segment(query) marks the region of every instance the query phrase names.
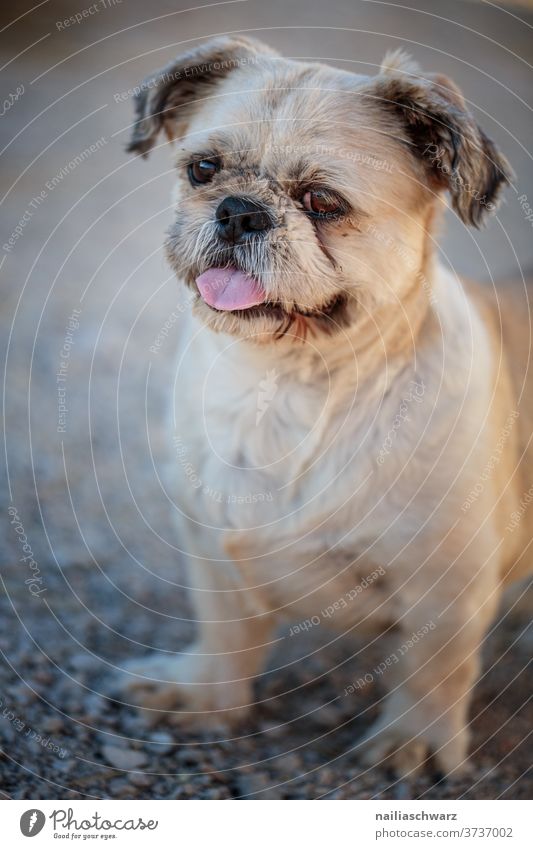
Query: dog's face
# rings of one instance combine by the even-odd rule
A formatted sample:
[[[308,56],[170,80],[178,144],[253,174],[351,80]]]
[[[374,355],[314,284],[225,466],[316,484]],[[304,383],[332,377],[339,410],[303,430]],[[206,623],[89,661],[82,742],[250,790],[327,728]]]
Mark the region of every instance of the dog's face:
[[[424,79],[404,55],[393,54],[375,77],[363,77],[321,65],[284,60],[258,42],[238,37],[211,41],[144,81],[136,98],[138,116],[129,150],[147,154],[162,127],[177,146],[176,216],[167,236],[167,253],[176,272],[196,294],[195,311],[214,329],[259,341],[312,334],[333,334],[387,304],[396,307],[412,286],[425,286],[430,222],[442,191],[449,190],[454,208],[463,221],[477,225],[494,206],[501,186],[510,179],[509,167],[471,117],[458,90],[445,78]]]

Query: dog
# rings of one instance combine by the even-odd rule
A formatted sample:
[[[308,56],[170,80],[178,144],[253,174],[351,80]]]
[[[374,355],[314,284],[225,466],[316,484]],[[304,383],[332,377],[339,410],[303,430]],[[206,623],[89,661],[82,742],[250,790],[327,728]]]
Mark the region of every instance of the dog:
[[[174,404],[170,406],[174,492],[179,545],[187,557],[191,599],[197,612],[198,638],[188,650],[132,660],[122,683],[149,717],[200,726],[243,723],[253,704],[253,681],[263,671],[279,622],[300,622],[302,631],[321,624],[348,636],[353,629],[389,640],[382,680],[389,691],[381,714],[356,747],[362,765],[389,764],[407,774],[429,762],[448,775],[467,766],[469,705],[480,667],[480,648],[506,585],[528,573],[532,533],[527,492],[532,480],[533,384],[528,364],[529,318],[512,285],[499,290],[461,280],[437,258],[437,227],[448,202],[461,222],[478,227],[496,208],[500,194],[513,175],[508,162],[474,120],[459,89],[445,76],[424,74],[402,50],[387,55],[375,76],[362,76],[318,63],[288,60],[253,38],[227,36],[203,43],[142,82],[135,94],[136,112],[129,152],[144,158],[155,145],[173,143],[176,154],[175,214],[166,239],[167,258],[187,291],[187,309],[181,317]]]

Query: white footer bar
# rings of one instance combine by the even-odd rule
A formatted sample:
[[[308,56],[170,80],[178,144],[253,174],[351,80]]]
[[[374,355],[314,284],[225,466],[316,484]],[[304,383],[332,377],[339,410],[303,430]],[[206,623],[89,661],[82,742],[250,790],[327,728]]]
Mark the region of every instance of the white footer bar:
[[[115,800],[93,801],[15,801],[3,801],[0,808],[2,845],[6,847],[41,847],[82,845],[128,847],[183,847],[187,849],[281,849],[337,846],[343,849],[366,849],[371,846],[420,848],[503,847],[525,849],[533,846],[533,828],[531,824],[531,803],[524,801],[343,801],[129,801]]]

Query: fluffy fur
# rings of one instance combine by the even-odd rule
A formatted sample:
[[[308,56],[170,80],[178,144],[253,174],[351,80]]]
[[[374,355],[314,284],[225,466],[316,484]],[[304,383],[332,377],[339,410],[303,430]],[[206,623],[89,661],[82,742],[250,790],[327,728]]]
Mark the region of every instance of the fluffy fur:
[[[181,333],[172,428],[177,455],[173,474],[179,517],[178,539],[190,562],[191,595],[197,612],[199,638],[186,653],[156,655],[133,662],[123,679],[153,720],[238,722],[251,709],[253,679],[262,670],[279,621],[303,621],[348,595],[326,624],[347,635],[354,627],[389,638],[388,696],[380,718],[359,746],[362,763],[376,763],[391,756],[402,771],[415,770],[430,754],[445,773],[463,768],[467,758],[467,709],[479,669],[479,649],[505,582],[526,572],[531,531],[528,511],[511,533],[509,523],[531,481],[532,388],[520,384],[527,372],[527,346],[516,354],[518,316],[500,295],[503,323],[485,291],[466,287],[435,259],[435,227],[447,190],[456,213],[467,223],[479,225],[512,175],[506,161],[476,124],[454,84],[442,77],[424,76],[405,54],[388,55],[376,77],[363,77],[318,64],[285,60],[260,43],[242,37],[210,40],[144,82],[139,95],[130,151],[146,156],[163,128],[176,147],[176,214],[166,239],[169,260],[195,300]],[[194,280],[209,267],[233,264],[257,278],[268,293],[268,305],[233,313],[214,311],[200,297]],[[221,199],[232,194],[254,199],[266,207],[277,226],[246,243],[229,248],[218,239],[214,212]],[[316,185],[329,187],[342,197],[343,213],[333,220],[312,221],[301,205],[305,189]],[[208,157],[221,163],[213,182],[192,188],[186,175],[189,162]],[[508,335],[514,338],[516,383],[505,358]],[[398,648],[421,629],[425,633],[402,654]],[[200,486],[184,472],[187,462]]]

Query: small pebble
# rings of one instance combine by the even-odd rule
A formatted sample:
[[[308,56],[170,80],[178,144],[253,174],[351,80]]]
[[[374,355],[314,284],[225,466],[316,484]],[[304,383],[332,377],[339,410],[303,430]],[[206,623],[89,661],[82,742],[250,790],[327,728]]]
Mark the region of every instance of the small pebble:
[[[76,760],[69,758],[70,759],[58,758],[56,768],[61,772],[66,774],[70,773],[74,771],[76,767]]]
[[[128,773],[128,779],[130,783],[137,787],[145,788],[151,786],[154,781],[154,776],[149,775],[141,772],[135,773]]]
[[[77,671],[94,671],[99,665],[98,659],[89,654],[83,653],[74,655],[69,658],[69,663],[72,668]]]
[[[117,778],[110,781],[108,787],[108,791],[111,798],[127,798],[136,797],[137,793],[136,788],[132,787],[130,783],[122,778]]]
[[[106,761],[112,766],[118,769],[125,770],[131,770],[143,766],[148,761],[145,753],[131,749],[127,749],[114,745],[105,745],[102,749],[102,754]]]
[[[168,732],[160,731],[155,731],[150,736],[150,742],[146,744],[152,754],[159,755],[163,755],[167,754],[175,749],[177,745],[172,736]]]

